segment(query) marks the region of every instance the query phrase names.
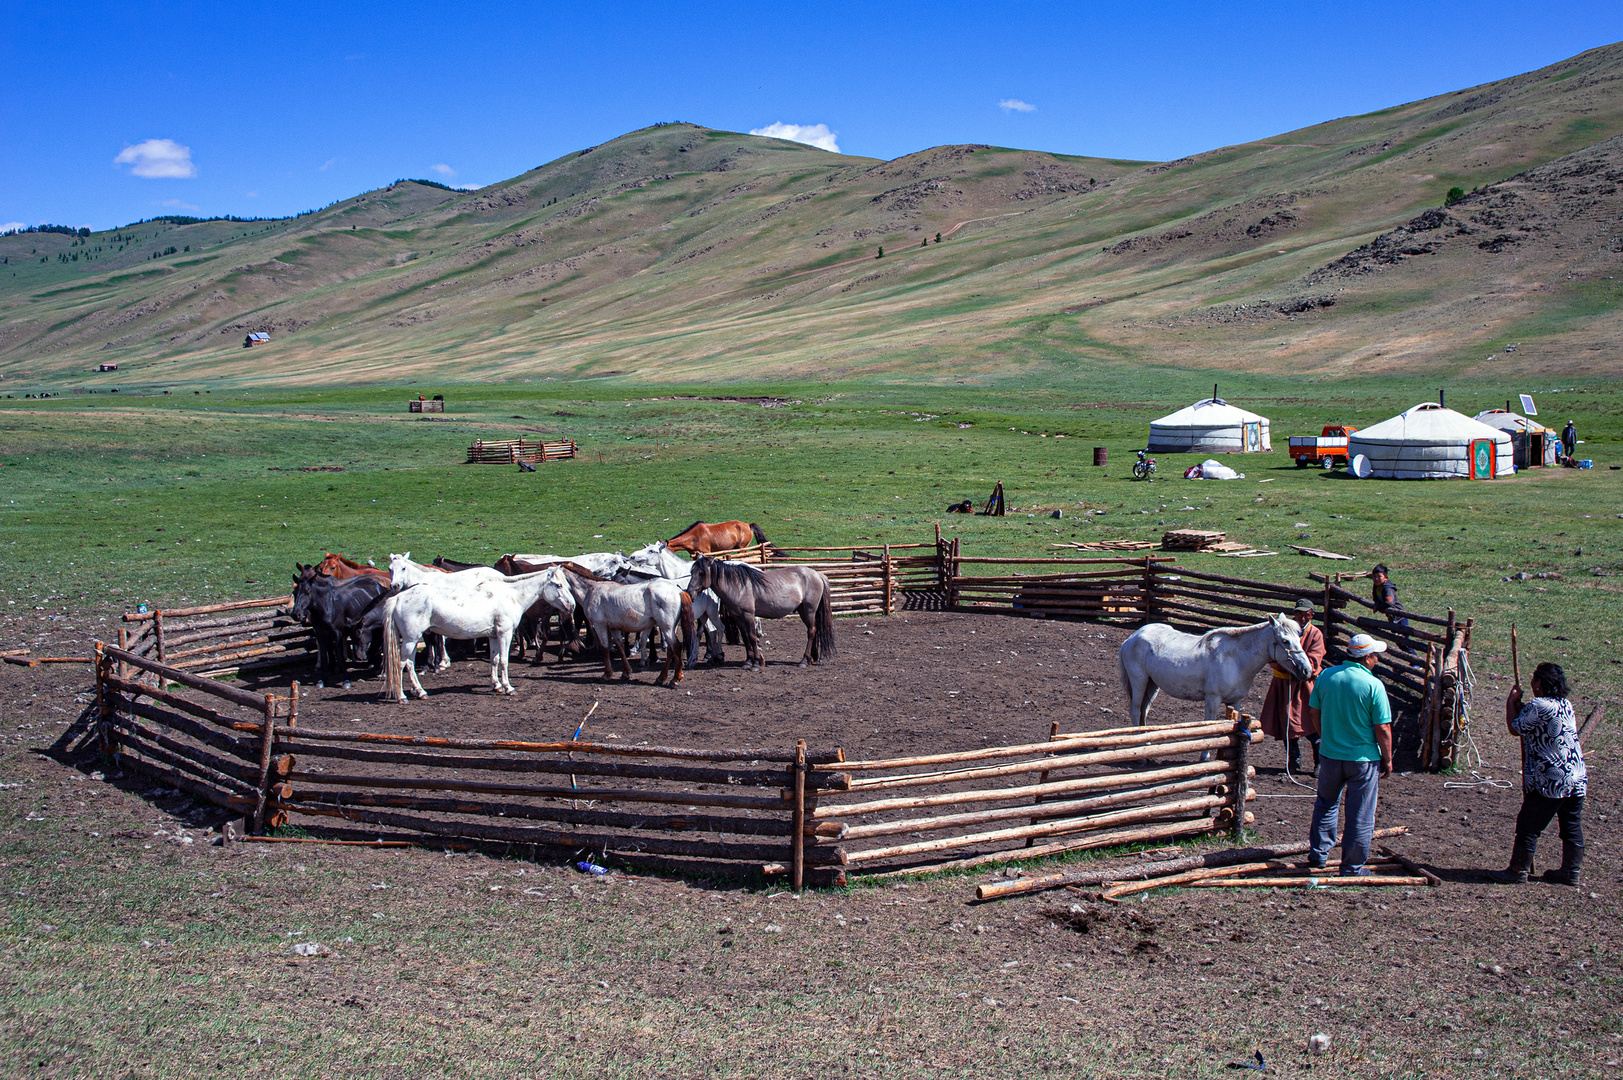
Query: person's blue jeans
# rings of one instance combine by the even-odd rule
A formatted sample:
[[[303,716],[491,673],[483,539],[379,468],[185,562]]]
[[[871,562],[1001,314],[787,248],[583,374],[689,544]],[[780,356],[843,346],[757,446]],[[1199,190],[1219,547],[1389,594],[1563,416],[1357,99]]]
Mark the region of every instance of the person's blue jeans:
[[[1336,843],[1338,808],[1344,791],[1346,804],[1346,829],[1342,844],[1340,874],[1355,874],[1368,860],[1374,832],[1379,780],[1379,762],[1352,761],[1324,758],[1320,761],[1317,792],[1310,834],[1310,863],[1325,864],[1330,850]]]

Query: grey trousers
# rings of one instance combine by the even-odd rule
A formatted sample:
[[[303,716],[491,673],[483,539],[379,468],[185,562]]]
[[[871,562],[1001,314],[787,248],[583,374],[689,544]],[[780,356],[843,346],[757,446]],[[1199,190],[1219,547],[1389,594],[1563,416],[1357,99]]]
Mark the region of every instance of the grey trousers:
[[[1379,762],[1345,761],[1326,757],[1321,760],[1310,834],[1310,862],[1323,864],[1336,841],[1338,805],[1345,790],[1346,814],[1346,834],[1342,842],[1341,874],[1349,874],[1363,867],[1369,856],[1374,831],[1379,781]]]

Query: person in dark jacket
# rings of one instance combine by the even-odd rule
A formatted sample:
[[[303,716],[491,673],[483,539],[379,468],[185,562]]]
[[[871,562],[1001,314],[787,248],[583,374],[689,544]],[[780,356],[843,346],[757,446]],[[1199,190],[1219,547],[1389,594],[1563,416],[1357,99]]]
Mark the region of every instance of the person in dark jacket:
[[[1575,448],[1577,444],[1575,423],[1570,419],[1562,432],[1560,438],[1564,453],[1564,457],[1570,459],[1575,456]]]
[[[1502,883],[1517,884],[1528,881],[1539,837],[1553,818],[1558,819],[1563,851],[1561,868],[1547,870],[1542,877],[1546,882],[1574,886],[1578,885],[1584,852],[1581,816],[1587,792],[1587,771],[1577,736],[1575,714],[1569,698],[1569,689],[1562,667],[1552,663],[1540,663],[1530,679],[1535,697],[1524,703],[1522,686],[1513,687],[1506,701],[1507,730],[1522,740],[1524,802],[1518,816],[1510,865],[1491,876]]]
[[[1386,616],[1388,622],[1400,628],[1403,633],[1403,646],[1408,649],[1409,643],[1408,630],[1411,626],[1404,605],[1398,600],[1396,586],[1390,581],[1388,567],[1384,564],[1376,564],[1372,569],[1373,591],[1372,599],[1375,612]]]

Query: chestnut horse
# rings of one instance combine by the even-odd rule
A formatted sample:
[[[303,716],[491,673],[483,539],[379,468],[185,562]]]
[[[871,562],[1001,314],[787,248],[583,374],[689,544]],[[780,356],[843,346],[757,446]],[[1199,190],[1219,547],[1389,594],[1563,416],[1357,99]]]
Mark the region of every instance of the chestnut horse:
[[[390,572],[373,566],[362,565],[339,554],[325,553],[323,560],[316,567],[316,572],[333,577],[340,580],[364,576],[377,578],[386,585],[390,583]]]
[[[668,548],[674,551],[686,551],[696,555],[735,550],[755,544],[766,543],[767,539],[759,525],[738,520],[719,523],[706,523],[698,521],[666,543]]]

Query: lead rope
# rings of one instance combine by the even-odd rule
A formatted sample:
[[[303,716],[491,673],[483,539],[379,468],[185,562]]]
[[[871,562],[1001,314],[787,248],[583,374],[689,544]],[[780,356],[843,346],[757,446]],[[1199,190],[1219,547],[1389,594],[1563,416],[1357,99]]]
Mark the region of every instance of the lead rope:
[[[1445,781],[1444,789],[1486,787],[1498,789],[1507,789],[1513,786],[1512,781],[1486,776],[1482,772],[1486,767],[1472,733],[1470,710],[1473,703],[1474,675],[1469,662],[1468,654],[1463,649],[1460,654],[1460,674],[1454,689],[1455,714],[1460,717],[1460,731],[1464,741],[1463,767],[1470,770],[1471,781]]]

